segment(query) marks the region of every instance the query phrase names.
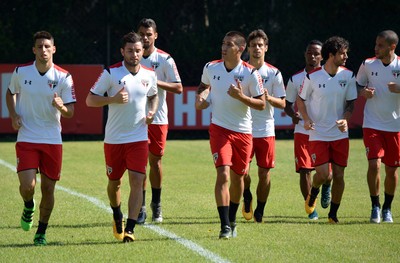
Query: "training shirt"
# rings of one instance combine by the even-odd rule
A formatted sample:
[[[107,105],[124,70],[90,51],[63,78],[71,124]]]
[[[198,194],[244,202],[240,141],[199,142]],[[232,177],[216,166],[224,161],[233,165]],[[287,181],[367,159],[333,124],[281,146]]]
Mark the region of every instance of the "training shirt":
[[[384,65],[381,60],[376,58],[377,57],[367,59],[361,64],[357,76],[358,85],[371,87],[375,88],[374,96],[366,101],[364,109],[364,114],[363,127],[392,132],[400,132],[400,94],[390,92],[387,84],[390,82],[394,82],[398,85],[400,85],[400,58],[396,55],[394,60],[388,65]]]
[[[120,104],[113,103],[108,105],[108,117],[105,130],[105,137],[104,142],[111,144],[120,144],[148,140],[147,126],[145,122],[147,105],[147,97],[157,94],[156,75],[152,69],[141,66],[138,72],[135,75],[128,71],[123,62],[112,65],[109,69],[105,69],[90,91],[95,95],[104,96],[105,93],[111,97],[118,93],[123,87],[128,94],[128,103]]]
[[[356,100],[357,96],[357,92],[355,82],[355,78],[353,72],[344,67],[339,67],[337,74],[333,77],[328,74],[322,66],[314,71],[306,75],[304,82],[300,90],[299,95],[302,99],[308,102],[307,112],[310,118],[315,123],[314,130],[309,130],[309,141],[331,141],[348,138],[348,132],[341,132],[337,126],[336,121],[343,118],[346,101]]]
[[[174,83],[180,83],[181,81],[174,59],[167,53],[161,50],[156,48],[148,57],[143,57],[140,63],[145,66],[154,70],[157,76],[157,79],[165,82]],[[168,124],[168,109],[166,99],[167,91],[158,87],[158,95],[159,99],[158,110],[155,115],[152,124]]]
[[[237,85],[236,80],[237,79],[241,81],[242,93],[250,97],[257,97],[263,95],[262,81],[260,75],[256,69],[248,63],[241,61],[235,68],[228,72],[225,67],[223,60],[218,60],[207,63],[203,69],[203,73],[201,78],[201,82],[208,86],[211,86],[210,93],[208,99],[211,103],[211,107],[212,117],[211,122],[217,125],[232,131],[250,134],[252,133],[251,115],[250,108],[240,101],[227,94],[229,88],[231,84]]]
[[[299,91],[303,83],[304,77],[305,77],[307,73],[304,68],[304,70],[298,72],[291,76],[287,83],[286,92],[286,100],[294,105],[295,105],[297,96],[298,96]],[[296,124],[294,129],[294,133],[300,133],[308,135],[309,133],[304,127],[304,122],[303,120],[299,120],[298,124]],[[303,101],[306,105],[307,108],[308,106],[308,101]]]
[[[266,107],[263,111],[256,110],[251,108],[252,120],[252,133],[253,137],[257,138],[261,138],[266,137],[275,136],[274,115],[274,107],[270,103],[266,102]],[[282,76],[280,71],[275,67],[265,62],[258,70],[262,80],[264,90],[267,90],[269,95],[278,98],[285,97],[286,95],[285,89]]]
[[[64,104],[75,103],[76,100],[72,76],[64,69],[54,64],[44,75],[41,75],[35,65],[35,60],[34,62],[16,67],[12,75],[9,89],[12,94],[16,94],[16,113],[21,116],[22,125],[18,131],[17,142],[24,142],[54,144],[62,144],[61,131],[61,125],[60,121],[61,115],[60,111],[52,105],[55,93],[62,98]]]

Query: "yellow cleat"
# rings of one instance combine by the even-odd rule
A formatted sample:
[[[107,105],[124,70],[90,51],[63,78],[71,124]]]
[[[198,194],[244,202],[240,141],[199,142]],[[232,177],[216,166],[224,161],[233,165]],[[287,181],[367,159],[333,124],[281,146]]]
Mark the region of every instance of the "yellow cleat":
[[[242,214],[244,218],[248,221],[252,219],[253,217],[252,198],[249,203],[248,200],[243,200],[242,210]],[[249,211],[247,213],[245,208],[246,206],[246,202],[248,202],[249,207]]]
[[[305,203],[305,210],[307,214],[309,214],[313,213],[316,207],[316,202],[317,198],[313,199],[310,203],[310,199],[312,199],[310,195],[308,195],[306,200]],[[310,204],[311,202],[311,206]]]
[[[117,222],[114,219],[113,222],[113,231],[114,237],[118,240],[123,240],[124,238],[124,230],[123,232],[124,227],[124,223],[122,219]]]
[[[133,234],[133,232],[129,231],[128,232],[124,232],[123,242],[125,243],[132,242],[136,239],[135,238]]]

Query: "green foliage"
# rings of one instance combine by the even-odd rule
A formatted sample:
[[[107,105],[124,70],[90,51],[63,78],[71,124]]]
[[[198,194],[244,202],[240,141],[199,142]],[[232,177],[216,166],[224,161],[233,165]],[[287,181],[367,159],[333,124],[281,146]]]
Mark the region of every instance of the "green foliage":
[[[14,172],[0,163],[0,197],[2,204],[0,211],[0,226],[2,237],[0,241],[0,262],[120,262],[124,261],[143,262],[207,262],[212,260],[195,252],[179,242],[190,241],[219,258],[232,262],[397,262],[400,256],[397,245],[400,240],[400,198],[396,195],[392,205],[395,224],[369,224],[370,202],[366,180],[366,162],[362,140],[351,140],[349,164],[345,171],[346,188],[338,214],[340,225],[328,225],[327,220],[328,211],[317,206],[320,219],[314,222],[309,221],[304,211],[304,202],[300,192],[298,175],[294,173],[293,140],[278,140],[276,146],[276,168],[272,170],[272,186],[265,212],[264,223],[245,222],[238,210],[238,238],[227,241],[218,240],[219,222],[214,196],[215,171],[207,140],[168,141],[165,156],[163,160],[164,172],[162,199],[164,222],[157,227],[179,236],[174,237],[157,234],[157,229],[150,225],[136,227],[136,242],[124,245],[113,238],[111,224],[112,216],[109,210],[106,191],[107,179],[105,172],[102,142],[65,142],[63,170],[61,180],[57,185],[69,190],[56,190],[56,202],[47,233],[48,247],[34,247],[32,239],[37,226],[38,213],[35,214],[33,229],[29,232],[22,231],[18,226],[23,204],[18,191],[18,179]],[[0,162],[15,163],[14,143],[2,142],[0,146]],[[128,183],[125,176],[122,189],[123,199],[122,207],[125,216],[127,212]],[[255,195],[257,181],[256,170],[254,163],[251,168],[252,191]],[[147,204],[150,219],[151,215],[149,204],[151,196],[150,186],[148,183]],[[40,201],[40,189],[39,184],[36,189],[35,200]],[[384,176],[382,173],[382,189]]]

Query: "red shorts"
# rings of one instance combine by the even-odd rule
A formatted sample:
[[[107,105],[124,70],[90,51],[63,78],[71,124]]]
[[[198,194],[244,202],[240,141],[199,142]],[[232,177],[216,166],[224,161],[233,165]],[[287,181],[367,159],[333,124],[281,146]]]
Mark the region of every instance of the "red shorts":
[[[368,160],[373,159],[381,158],[384,164],[393,167],[400,167],[400,132],[391,132],[383,131],[367,128],[363,128],[363,136],[364,144],[366,149],[366,153]]]
[[[60,178],[62,162],[62,144],[45,144],[39,143],[21,142],[17,142],[15,148],[16,146],[17,166],[17,172],[31,169],[35,169],[49,178],[53,180],[59,180]]]
[[[148,126],[149,150],[153,155],[159,156],[163,156],[167,138],[168,129],[168,125],[164,125],[150,124]]]
[[[256,158],[257,164],[260,167],[267,169],[274,168],[275,166],[275,136],[271,136],[269,137],[257,138],[253,138],[253,150],[251,155],[251,159],[255,154]]]
[[[141,173],[146,174],[147,161],[148,157],[148,141],[138,141],[140,142],[135,142],[123,144],[109,144],[105,143],[104,147],[106,166],[107,177],[111,180],[117,180],[121,178],[126,170],[126,169],[137,172]]]
[[[215,167],[225,166],[231,166],[231,168],[236,174],[243,175],[247,173],[248,165],[250,161],[250,157],[252,148],[252,135],[232,131],[221,127],[214,124],[211,124],[209,128],[210,140],[210,145]]]
[[[349,153],[349,139],[347,138],[334,141],[310,141],[309,146],[310,154],[314,167],[330,162],[343,167],[347,166],[348,157]]]
[[[294,150],[295,162],[296,172],[299,172],[301,168],[302,169],[314,170],[309,152],[309,135],[304,134],[300,133],[294,133]]]

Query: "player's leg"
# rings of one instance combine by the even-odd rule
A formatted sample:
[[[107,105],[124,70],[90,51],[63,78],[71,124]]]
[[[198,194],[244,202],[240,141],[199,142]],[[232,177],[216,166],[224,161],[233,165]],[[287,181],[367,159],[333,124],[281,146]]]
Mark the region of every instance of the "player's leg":
[[[270,178],[270,169],[259,167],[258,168],[258,179],[259,179],[257,187],[257,206],[254,212],[254,218],[255,222],[260,223],[263,221],[264,210],[269,194],[271,185]]]

